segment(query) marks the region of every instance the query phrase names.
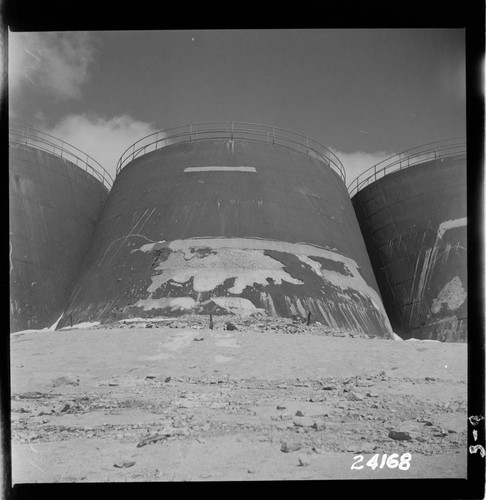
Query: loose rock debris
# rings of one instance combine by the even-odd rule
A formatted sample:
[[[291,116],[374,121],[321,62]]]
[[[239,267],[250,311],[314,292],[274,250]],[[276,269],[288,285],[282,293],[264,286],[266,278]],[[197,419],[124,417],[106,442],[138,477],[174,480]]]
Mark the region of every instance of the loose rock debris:
[[[405,432],[392,430],[388,433],[389,437],[395,440],[402,441],[410,441],[413,439],[412,438],[408,432]]]
[[[56,373],[56,383],[42,390],[12,393],[12,440],[14,445],[41,445],[81,439],[89,443],[101,438],[108,449],[114,443],[128,447],[140,454],[165,452],[173,442],[183,447],[195,442],[200,453],[213,453],[215,440],[236,438],[245,443],[262,443],[283,459],[285,455],[301,450],[297,463],[301,468],[309,464],[309,452],[317,461],[317,455],[329,452],[346,453],[387,453],[406,452],[432,456],[445,453],[455,454],[466,445],[466,428],[454,425],[454,419],[466,415],[466,393],[463,381],[437,377],[396,376],[404,372],[378,366],[373,371],[351,377],[304,377],[296,370],[281,378],[238,375],[220,369],[222,365],[214,365],[203,371],[194,357],[186,366],[192,369],[175,375],[163,364],[154,364],[137,372],[107,373],[91,384],[77,375]],[[231,334],[236,338],[248,331],[270,334],[294,334],[335,336],[336,331],[312,323],[308,326],[288,318],[251,318],[214,316],[214,333],[229,336],[224,332],[228,318],[238,329]],[[207,328],[207,317],[194,318],[172,318],[163,324],[164,328]],[[416,389],[447,390],[451,396],[444,402],[420,397]],[[134,460],[116,461],[116,469],[128,469],[134,465]],[[152,477],[158,480],[171,480],[159,466],[159,474]],[[192,348],[199,353],[207,347],[206,343]],[[252,462],[250,470],[260,474],[259,467]],[[254,474],[246,471],[249,464],[242,465],[244,474]],[[153,328],[159,328],[161,323],[154,320]],[[136,321],[123,327],[136,326]],[[137,473],[141,466],[137,457]],[[296,465],[294,457],[289,463]],[[193,479],[202,477],[199,472]]]
[[[356,338],[370,338],[366,333],[356,332],[325,325],[317,321],[313,321],[307,324],[307,318],[301,317],[295,315],[289,318],[273,316],[263,312],[258,312],[245,317],[237,314],[212,315],[209,325],[209,329],[244,332],[248,331],[264,333],[280,333],[297,335],[302,334],[308,334],[328,336]],[[192,314],[185,314],[181,316],[173,316],[165,318],[153,317],[148,317],[136,319],[122,319],[116,322],[107,324],[93,325],[91,329],[135,328],[139,327],[152,328],[168,327],[173,328],[193,328],[197,329],[208,328],[208,317],[204,315]],[[204,337],[197,337],[194,341],[203,341]]]
[[[167,439],[171,434],[169,433],[167,434],[154,436],[150,436],[141,440],[137,445],[138,448],[145,446],[149,444],[153,444],[159,441],[161,441]]]
[[[114,464],[114,467],[119,468],[128,468],[134,466],[136,462],[134,461],[122,461]]]
[[[289,453],[297,451],[301,449],[303,444],[299,443],[289,443],[285,441],[282,441],[280,450],[285,453]]]
[[[430,455],[449,449],[459,449],[466,441],[465,428],[446,428],[435,419],[444,415],[464,415],[467,409],[465,399],[455,399],[447,405],[427,402],[410,395],[402,395],[386,392],[374,398],[350,401],[343,390],[349,383],[349,379],[333,379],[336,389],[333,393],[326,392],[325,402],[309,402],[325,381],[309,379],[304,385],[294,385],[291,380],[265,380],[228,377],[221,378],[217,374],[180,377],[169,385],[164,380],[154,379],[149,386],[144,381],[145,377],[120,380],[120,392],[100,393],[95,386],[77,394],[53,393],[25,393],[12,395],[12,437],[14,443],[61,441],[78,437],[90,438],[97,437],[114,438],[141,447],[166,439],[207,438],[214,435],[247,433],[272,440],[283,438],[282,451],[288,452],[292,447],[288,438],[297,432],[303,433],[309,448],[316,447],[330,451],[345,451],[350,443],[363,437],[371,444],[386,451],[389,441],[406,441],[410,451]],[[152,422],[141,423],[128,419],[126,423],[110,424],[110,415],[120,415],[130,410],[145,411],[154,417]],[[65,415],[90,415],[94,412],[104,412],[103,422],[91,425],[66,424],[58,418]],[[417,435],[424,440],[412,439],[410,432],[399,430],[385,431],[385,426],[401,425],[403,421],[415,422]],[[403,384],[402,379],[375,375],[376,384]],[[260,418],[255,410],[273,402],[274,414]],[[161,423],[170,425],[171,432],[152,433]],[[276,426],[279,421],[284,428]]]
[[[361,401],[366,397],[360,393],[359,393],[352,391],[348,393],[347,399],[349,399],[351,401]]]

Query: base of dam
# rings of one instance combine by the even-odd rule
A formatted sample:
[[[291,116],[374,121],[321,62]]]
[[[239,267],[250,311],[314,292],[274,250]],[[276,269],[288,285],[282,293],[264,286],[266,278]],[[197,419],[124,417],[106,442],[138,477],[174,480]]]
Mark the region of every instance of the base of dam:
[[[110,245],[100,260],[89,267],[87,274],[91,278],[82,280],[60,322],[61,327],[74,323],[98,321],[105,323],[134,317],[173,316],[189,314],[230,314],[251,315],[260,313],[277,317],[310,317],[325,327],[352,331],[370,336],[391,337],[391,328],[379,294],[365,279],[359,266],[354,260],[331,249],[304,243],[295,243],[257,238],[195,238],[167,241],[151,241],[136,235],[127,235],[119,246]],[[109,275],[97,270],[107,268],[105,261],[111,261]],[[110,287],[104,289],[100,283],[109,283]]]
[[[352,338],[350,332],[322,331],[318,334],[304,324],[281,318],[278,325],[266,317],[257,322],[245,316],[214,316],[213,330],[197,321],[207,318],[195,316],[134,319],[108,325],[14,334],[11,338],[12,469],[14,483],[79,482],[239,481],[357,479],[466,478],[467,458],[467,344],[426,341],[394,341],[378,338]],[[374,456],[380,465],[385,454],[396,457],[403,467],[372,467]],[[228,329],[228,321],[233,321],[237,329]]]

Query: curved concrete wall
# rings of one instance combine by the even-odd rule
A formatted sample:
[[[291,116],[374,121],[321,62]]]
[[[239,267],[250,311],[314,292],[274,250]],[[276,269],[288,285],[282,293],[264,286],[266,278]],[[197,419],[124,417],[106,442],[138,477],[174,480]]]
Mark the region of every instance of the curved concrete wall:
[[[467,341],[467,246],[466,191],[466,154],[430,161],[390,174],[366,187],[355,195],[352,200],[369,253],[387,312],[395,332],[405,338],[435,339],[445,341]]]
[[[263,309],[273,314],[307,316],[309,310],[313,317],[329,325],[383,336],[390,330],[366,250],[346,187],[336,172],[322,162],[306,154],[273,144],[241,139],[212,139],[175,144],[144,155],[126,165],[116,179],[94,236],[81,277],[61,324],[67,324],[69,314],[73,322],[96,321],[104,322],[132,316],[153,316],[188,312],[207,313],[239,312],[245,314]]]
[[[108,192],[100,181],[72,163],[57,156],[26,145],[11,145],[9,149],[10,292],[10,332],[26,329],[39,329],[51,326],[61,315],[71,292],[101,212],[102,206]]]

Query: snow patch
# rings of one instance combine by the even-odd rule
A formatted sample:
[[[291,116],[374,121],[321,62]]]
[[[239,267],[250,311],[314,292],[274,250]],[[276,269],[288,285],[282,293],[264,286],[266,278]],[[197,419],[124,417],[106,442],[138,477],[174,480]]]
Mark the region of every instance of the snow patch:
[[[218,347],[222,347],[239,348],[241,347],[237,341],[232,334],[223,332],[224,333],[218,332],[212,332],[211,335],[215,339],[215,345]]]
[[[175,352],[186,348],[190,346],[193,341],[194,337],[199,332],[192,330],[182,330],[175,333],[173,333],[168,342],[163,343],[161,346],[163,350],[156,354],[149,356],[145,356],[140,359],[153,361],[169,359],[173,357]]]
[[[177,351],[181,349],[189,346],[193,340],[194,336],[197,335],[197,332],[191,331],[182,330],[182,331],[177,332],[176,336],[172,337],[170,341],[163,344],[162,347],[170,351]]]
[[[131,253],[138,251],[141,251],[145,253],[160,249],[168,245],[165,240],[159,240],[159,241],[142,245],[140,248],[131,250]]]
[[[422,339],[410,338],[405,341],[410,341],[427,342],[440,343],[442,342],[438,340],[426,339]]]
[[[462,285],[462,283],[459,277],[455,276],[445,285],[433,301],[431,308],[432,313],[438,314],[444,305],[450,310],[456,310],[464,303],[467,297],[467,294]]]
[[[305,264],[312,268],[312,269],[318,276],[323,277],[322,268],[321,264],[319,262],[312,259],[307,256],[301,255],[297,255],[298,259]]]
[[[143,318],[140,317],[136,318],[128,318],[117,321],[119,323],[123,323],[144,322],[149,321],[151,322],[155,322],[172,321],[173,319],[174,318],[157,317]]]
[[[219,355],[216,355],[214,359],[216,363],[222,363],[231,361],[233,358],[231,357]]]
[[[85,322],[79,323],[75,325],[71,326],[67,326],[60,329],[60,330],[79,329],[86,329],[95,326],[99,325],[101,323],[98,321],[94,322]]]
[[[265,313],[265,309],[258,308],[249,300],[245,298],[239,297],[213,297],[211,300],[219,306],[225,309],[230,312],[244,316],[248,316],[254,313],[260,312]]]
[[[210,291],[228,279],[234,279],[234,284],[228,291],[233,294],[241,294],[246,286],[252,286],[256,283],[266,286],[271,280],[279,286],[283,281],[295,284],[305,284],[285,271],[282,263],[264,254],[265,251],[274,251],[295,255],[305,264],[311,267],[315,273],[342,290],[351,289],[370,299],[382,316],[385,328],[391,333],[392,329],[378,293],[374,288],[370,286],[360,274],[359,267],[353,259],[328,249],[305,243],[292,243],[254,238],[206,238],[202,237],[183,240],[161,241],[141,246],[138,250],[144,253],[168,247],[173,253],[164,261],[160,262],[156,269],[160,273],[152,277],[152,283],[147,290],[151,294],[169,280],[183,284],[193,277],[193,289],[198,292]],[[319,257],[343,264],[349,274],[323,269],[321,264],[309,257]],[[198,248],[210,248],[214,253],[202,256],[193,251]],[[302,304],[294,304],[295,314]]]
[[[29,329],[13,332],[9,335],[15,336],[13,335],[19,335],[28,333],[41,332],[49,331],[49,328],[45,327],[47,328],[39,329]]]
[[[390,333],[392,330],[383,307],[377,307],[381,302],[379,295],[364,279],[361,275],[358,267],[356,263],[350,259],[345,257],[341,260],[351,274],[344,274],[331,270],[323,269],[322,264],[304,255],[297,255],[298,259],[312,268],[317,275],[328,281],[342,290],[349,289],[359,292],[364,296],[369,298],[373,304],[382,314],[385,319],[385,323]],[[338,260],[335,255],[334,260]]]
[[[437,239],[442,238],[443,234],[448,230],[454,228],[463,226],[467,225],[467,217],[463,217],[458,219],[450,220],[440,223],[437,233]]]
[[[194,308],[196,303],[195,300],[190,297],[178,297],[174,298],[146,299],[142,299],[138,301],[131,307],[143,307],[144,311],[155,309],[162,309],[166,308],[177,309],[190,309]]]
[[[54,324],[49,327],[49,330],[52,331],[56,330],[57,326],[63,315],[63,313],[62,313]]]
[[[152,284],[147,288],[148,293],[153,293],[165,283],[170,280],[181,283],[186,282],[193,277],[193,289],[198,292],[204,292],[214,290],[218,285],[222,285],[227,279],[235,279],[234,285],[227,291],[234,294],[242,293],[246,286],[252,286],[257,283],[267,286],[270,278],[277,284],[281,284],[283,280],[295,284],[303,284],[303,282],[294,278],[283,269],[284,265],[280,262],[264,254],[262,250],[227,248],[220,248],[218,252],[201,257],[197,254],[193,254],[191,259],[187,259],[185,254],[179,251],[169,255],[168,259],[159,263],[155,270],[161,273],[152,277]]]

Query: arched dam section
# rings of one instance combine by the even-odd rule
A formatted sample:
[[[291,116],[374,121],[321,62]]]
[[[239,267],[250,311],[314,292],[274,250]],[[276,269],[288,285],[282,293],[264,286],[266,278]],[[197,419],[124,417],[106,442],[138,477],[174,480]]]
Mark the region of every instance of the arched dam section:
[[[117,176],[98,225],[82,273],[60,325],[90,321],[106,322],[129,317],[144,317],[190,313],[215,314],[267,312],[274,315],[310,317],[332,327],[356,331],[378,336],[387,336],[391,330],[344,180],[344,171],[338,159],[326,148],[302,136],[270,127],[248,124],[218,123],[193,125],[161,132],[140,140],[127,150],[120,160]]]
[[[432,339],[441,341],[462,342],[467,340],[467,220],[466,197],[466,147],[465,138],[458,138],[415,148],[388,159],[364,173],[350,185],[352,200],[367,247],[388,315],[395,332],[404,338]]]
[[[52,326],[61,316],[73,287],[108,193],[108,188],[112,181],[109,176],[95,161],[73,146],[41,132],[11,124],[9,131],[9,205],[10,257],[10,332],[28,329],[40,329]]]

